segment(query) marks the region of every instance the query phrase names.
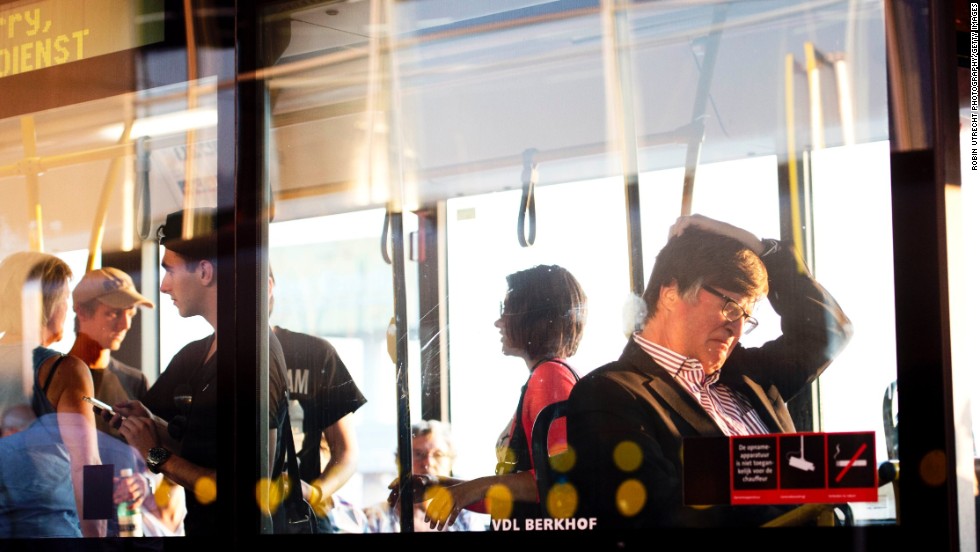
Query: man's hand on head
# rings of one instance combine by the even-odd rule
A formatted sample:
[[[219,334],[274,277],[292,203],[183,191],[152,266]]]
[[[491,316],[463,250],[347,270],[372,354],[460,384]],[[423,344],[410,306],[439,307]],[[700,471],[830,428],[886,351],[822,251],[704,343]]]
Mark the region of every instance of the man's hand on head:
[[[687,228],[694,227],[721,235],[733,238],[741,242],[758,255],[763,252],[764,246],[761,240],[750,232],[739,227],[698,214],[680,216],[671,227],[668,234],[668,239],[673,237],[682,235]]]

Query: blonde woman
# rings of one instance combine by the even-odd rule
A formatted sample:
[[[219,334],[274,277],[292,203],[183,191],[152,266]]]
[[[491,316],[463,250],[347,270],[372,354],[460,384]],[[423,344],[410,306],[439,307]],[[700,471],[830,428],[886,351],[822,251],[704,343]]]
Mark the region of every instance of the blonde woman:
[[[106,536],[106,520],[85,520],[83,513],[83,466],[101,464],[93,409],[81,397],[94,395],[94,385],[88,368],[82,361],[47,348],[62,338],[68,306],[69,284],[72,272],[65,262],[52,255],[35,252],[21,252],[10,255],[0,265],[0,368],[7,395],[21,393],[22,399],[31,396],[31,405],[39,420],[28,430],[0,441],[0,455],[5,459],[0,474],[0,537],[95,537]]]

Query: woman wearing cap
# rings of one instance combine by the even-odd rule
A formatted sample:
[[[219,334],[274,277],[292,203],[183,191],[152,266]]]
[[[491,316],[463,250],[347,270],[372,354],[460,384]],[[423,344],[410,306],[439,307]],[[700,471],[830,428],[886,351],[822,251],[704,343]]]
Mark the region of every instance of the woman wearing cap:
[[[7,257],[0,265],[0,328],[3,332],[1,370],[8,376],[12,372],[33,375],[14,379],[32,380],[33,389],[22,388],[24,395],[33,394],[31,404],[39,421],[24,431],[0,440],[0,454],[4,459],[0,466],[0,537],[51,537],[106,536],[106,520],[84,520],[82,475],[84,466],[101,464],[93,410],[81,397],[93,395],[94,386],[88,367],[77,358],[59,353],[47,347],[61,339],[68,306],[70,268],[60,259],[52,255],[34,252],[20,252]],[[27,369],[23,361],[32,356],[33,370]],[[24,325],[22,320],[36,320],[36,324]]]

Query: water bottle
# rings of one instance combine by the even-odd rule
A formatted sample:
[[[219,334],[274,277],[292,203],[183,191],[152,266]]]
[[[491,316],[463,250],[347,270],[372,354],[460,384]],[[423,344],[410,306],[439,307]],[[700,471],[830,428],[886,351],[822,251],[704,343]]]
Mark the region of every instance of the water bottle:
[[[142,537],[143,533],[142,516],[140,508],[135,506],[131,501],[124,501],[118,505],[117,513],[119,528],[119,536],[124,537]],[[124,478],[133,476],[133,470],[129,468],[120,470],[120,477]]]

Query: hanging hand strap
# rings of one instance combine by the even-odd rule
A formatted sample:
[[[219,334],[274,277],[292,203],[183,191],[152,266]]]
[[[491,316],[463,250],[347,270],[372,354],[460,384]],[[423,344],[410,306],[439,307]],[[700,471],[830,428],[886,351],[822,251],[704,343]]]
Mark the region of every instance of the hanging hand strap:
[[[537,164],[534,157],[538,150],[531,148],[523,151],[522,191],[522,195],[518,219],[518,239],[521,246],[526,247],[534,244],[536,233],[536,218],[534,188],[538,177]],[[527,228],[524,226],[527,221]]]
[[[386,264],[391,265],[392,263],[391,256],[388,249],[388,237],[390,225],[390,211],[386,209],[384,217],[383,228],[380,245],[382,257]]]

